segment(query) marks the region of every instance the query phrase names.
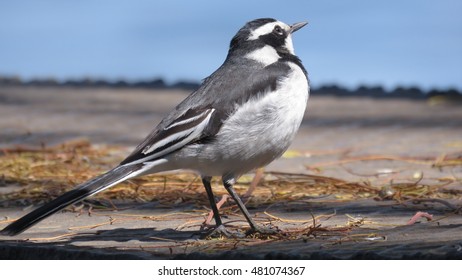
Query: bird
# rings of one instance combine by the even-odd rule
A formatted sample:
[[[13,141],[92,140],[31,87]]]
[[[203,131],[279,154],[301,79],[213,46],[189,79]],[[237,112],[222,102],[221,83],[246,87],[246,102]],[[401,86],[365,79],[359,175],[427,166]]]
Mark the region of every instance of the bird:
[[[250,227],[246,234],[254,233],[275,234],[275,229],[259,225],[255,222],[233,186],[240,176],[257,168],[263,167],[283,155],[296,135],[304,116],[310,90],[308,74],[299,58],[295,55],[292,38],[293,33],[305,26],[308,22],[300,22],[289,25],[273,18],[260,18],[247,22],[230,41],[228,53],[222,65],[208,77],[202,80],[201,85],[174,108],[132,152],[114,168],[80,185],[18,219],[0,231],[0,234],[13,236],[19,234],[44,219],[68,206],[131,178],[161,172],[175,170],[191,170],[199,174],[206,192],[216,224],[211,234],[235,236],[223,225],[211,186],[212,177],[221,176],[223,185],[246,219]]]

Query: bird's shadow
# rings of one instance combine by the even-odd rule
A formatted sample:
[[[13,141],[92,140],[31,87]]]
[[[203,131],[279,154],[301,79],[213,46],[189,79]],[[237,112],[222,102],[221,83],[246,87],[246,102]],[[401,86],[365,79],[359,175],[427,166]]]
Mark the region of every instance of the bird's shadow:
[[[105,241],[126,242],[134,240],[144,242],[180,242],[194,239],[195,240],[199,239],[202,233],[199,231],[183,231],[172,229],[168,229],[156,230],[156,228],[114,228],[116,229],[104,230],[99,230],[93,233],[86,233],[82,232],[76,235],[72,236],[68,239],[68,243],[77,242],[92,242]]]

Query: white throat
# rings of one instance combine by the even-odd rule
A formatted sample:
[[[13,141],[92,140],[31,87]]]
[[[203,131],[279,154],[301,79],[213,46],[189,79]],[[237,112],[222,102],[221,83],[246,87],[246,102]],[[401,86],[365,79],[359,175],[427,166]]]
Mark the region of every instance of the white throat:
[[[287,50],[288,50],[290,54],[295,55],[294,50],[292,39],[292,37],[290,34],[285,40],[285,46]]]
[[[276,50],[272,47],[268,45],[267,44],[266,46],[251,52],[245,56],[245,58],[253,60],[264,65],[265,66],[272,64],[276,62],[281,58],[278,54]]]

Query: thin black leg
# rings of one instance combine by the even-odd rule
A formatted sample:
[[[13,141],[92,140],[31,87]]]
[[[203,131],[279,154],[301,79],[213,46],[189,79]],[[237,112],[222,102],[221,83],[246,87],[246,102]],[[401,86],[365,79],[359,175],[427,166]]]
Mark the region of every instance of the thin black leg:
[[[241,211],[244,215],[250,226],[252,231],[258,230],[259,228],[257,225],[250,216],[250,215],[247,209],[242,201],[235,191],[232,184],[228,183],[225,179],[223,182],[225,188],[237,204]]]
[[[202,177],[202,181],[207,193],[210,204],[211,207],[213,212],[217,228],[218,227],[222,225],[222,223],[216,203],[214,195],[212,191],[211,184],[211,177]]]

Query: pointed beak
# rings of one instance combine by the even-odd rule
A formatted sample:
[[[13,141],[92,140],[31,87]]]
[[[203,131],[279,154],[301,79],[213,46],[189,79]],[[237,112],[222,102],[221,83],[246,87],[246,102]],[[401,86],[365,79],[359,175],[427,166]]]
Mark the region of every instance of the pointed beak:
[[[302,28],[303,27],[309,23],[307,22],[301,22],[293,24],[290,27],[290,28],[289,32],[292,33]]]

